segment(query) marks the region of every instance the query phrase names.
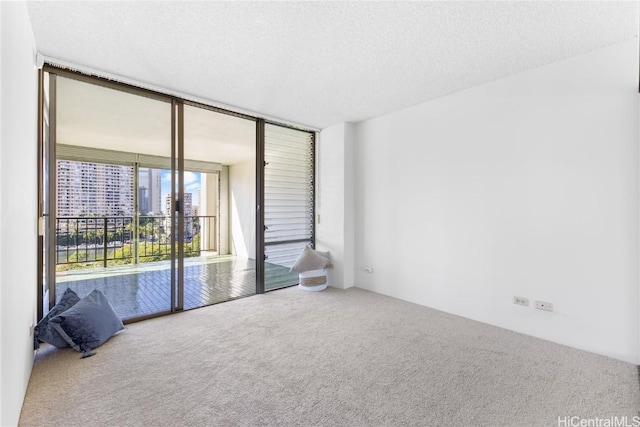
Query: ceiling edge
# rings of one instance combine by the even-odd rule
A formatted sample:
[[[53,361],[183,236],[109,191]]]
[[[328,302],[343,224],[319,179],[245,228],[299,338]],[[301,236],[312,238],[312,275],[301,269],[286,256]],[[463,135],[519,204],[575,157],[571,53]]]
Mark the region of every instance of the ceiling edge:
[[[303,130],[317,132],[322,129],[314,126],[290,121],[282,118],[270,116],[265,114],[222,103],[205,98],[171,89],[119,75],[92,68],[49,56],[40,52],[35,52],[39,62],[45,63],[55,67],[66,69],[88,75],[103,78],[114,82],[121,83],[140,88],[183,99],[189,101],[252,117],[258,118],[275,124],[279,124]]]

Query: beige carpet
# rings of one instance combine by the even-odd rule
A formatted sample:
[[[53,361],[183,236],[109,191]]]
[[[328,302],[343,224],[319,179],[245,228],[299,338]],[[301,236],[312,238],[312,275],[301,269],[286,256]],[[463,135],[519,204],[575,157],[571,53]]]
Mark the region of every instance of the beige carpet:
[[[537,425],[558,426],[558,417],[606,418],[627,416],[630,424],[639,413],[640,391],[637,366],[530,337],[361,290],[310,292],[290,288],[167,317],[132,324],[101,347],[95,356],[81,360],[75,351],[46,348],[37,356],[21,417],[20,425],[171,426],[246,426],[273,425],[296,426],[328,426]]]

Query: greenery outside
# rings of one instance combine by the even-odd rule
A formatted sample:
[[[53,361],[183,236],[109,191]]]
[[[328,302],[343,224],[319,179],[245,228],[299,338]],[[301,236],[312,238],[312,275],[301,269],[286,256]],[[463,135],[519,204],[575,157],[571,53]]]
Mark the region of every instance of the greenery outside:
[[[106,218],[60,218],[57,233],[57,260],[56,271],[64,271],[91,268],[104,267],[106,254],[106,266],[111,266],[131,264],[136,263],[136,245],[132,238],[134,234],[132,217],[116,217]],[[137,256],[139,263],[154,262],[171,259],[171,237],[166,230],[164,217],[141,217],[138,229]],[[193,217],[185,226],[184,257],[191,257],[199,256],[201,251],[200,240],[200,225],[197,217]],[[173,244],[177,253],[178,245],[175,241]]]

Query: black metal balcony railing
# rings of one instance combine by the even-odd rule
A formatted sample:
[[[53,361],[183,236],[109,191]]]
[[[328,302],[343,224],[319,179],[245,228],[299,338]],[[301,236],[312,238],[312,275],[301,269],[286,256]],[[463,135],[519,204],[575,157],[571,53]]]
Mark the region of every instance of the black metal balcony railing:
[[[86,264],[101,263],[105,267],[109,265],[156,261],[170,259],[172,244],[176,244],[177,236],[172,239],[170,217],[154,216],[139,216],[136,224],[135,217],[119,216],[105,216],[103,217],[56,217],[56,249],[58,269],[69,269],[74,264]],[[184,216],[184,251],[185,257],[199,256],[202,251],[216,251],[216,216]]]

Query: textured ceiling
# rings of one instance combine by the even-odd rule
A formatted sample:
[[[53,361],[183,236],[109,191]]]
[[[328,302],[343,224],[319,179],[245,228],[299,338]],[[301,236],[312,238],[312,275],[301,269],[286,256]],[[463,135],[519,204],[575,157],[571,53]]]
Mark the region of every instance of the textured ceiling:
[[[449,94],[637,36],[638,28],[638,2],[234,2],[144,2],[30,2],[29,7],[38,51],[46,56],[269,116],[318,128],[344,121],[359,121]]]

